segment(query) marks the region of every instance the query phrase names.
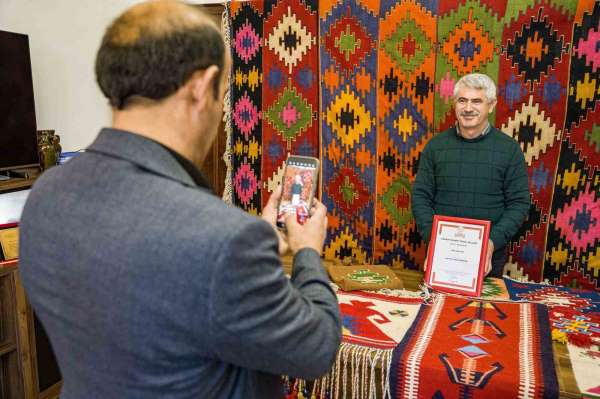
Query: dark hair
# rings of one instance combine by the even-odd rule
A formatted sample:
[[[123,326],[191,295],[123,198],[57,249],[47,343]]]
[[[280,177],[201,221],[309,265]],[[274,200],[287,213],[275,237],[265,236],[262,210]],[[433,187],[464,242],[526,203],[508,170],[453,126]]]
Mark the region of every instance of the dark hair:
[[[215,26],[206,23],[192,28],[169,32],[157,37],[156,33],[148,34],[142,29],[137,39],[132,42],[120,43],[114,32],[118,20],[107,30],[97,54],[95,69],[97,81],[103,94],[109,99],[110,104],[118,109],[122,109],[139,97],[155,100],[160,100],[172,94],[185,84],[194,72],[216,65],[219,69],[214,85],[214,97],[218,97],[220,80],[224,65],[224,44],[222,36]]]

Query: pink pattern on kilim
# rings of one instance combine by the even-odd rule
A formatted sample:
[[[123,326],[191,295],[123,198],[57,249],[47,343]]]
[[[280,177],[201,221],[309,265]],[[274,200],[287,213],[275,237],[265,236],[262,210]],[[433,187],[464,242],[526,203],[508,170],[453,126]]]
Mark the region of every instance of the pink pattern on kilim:
[[[585,192],[581,192],[578,197],[574,198],[570,204],[565,205],[564,211],[559,209],[556,215],[556,225],[561,231],[561,235],[565,237],[575,250],[577,257],[582,252],[586,250],[588,246],[593,246],[597,238],[598,224],[600,220],[600,204],[595,197],[595,193],[587,186]]]
[[[595,74],[600,66],[600,53],[597,48],[598,44],[600,40],[600,25],[595,30],[591,30],[588,34],[587,40],[580,39],[580,40],[575,51],[580,58],[585,56],[586,60],[586,65],[592,65],[592,69]]]
[[[288,104],[283,108],[281,117],[282,121],[286,124],[288,129],[294,124],[298,121],[297,120],[301,118],[301,115],[291,101],[288,101]]]
[[[520,331],[519,354],[519,360],[520,364],[519,371],[520,376],[519,387],[519,398],[522,399],[534,398],[536,385],[534,360],[532,356],[533,344],[532,340],[533,334],[533,324],[531,307],[535,305],[528,303],[524,303],[520,305]]]
[[[246,140],[248,140],[251,133],[254,128],[258,123],[261,114],[248,95],[245,93],[235,105],[233,113],[233,118],[236,125],[243,134]]]
[[[260,47],[260,39],[248,21],[246,21],[238,31],[236,34],[235,39],[234,46],[238,54],[242,60],[246,63],[257,53]]]
[[[421,368],[420,365],[422,358],[430,342],[433,332],[436,327],[439,317],[445,301],[445,297],[440,295],[432,306],[431,310],[431,314],[428,318],[427,322],[418,342],[414,347],[409,356],[406,369],[405,381],[403,397],[409,399],[418,397],[419,387],[419,372]]]
[[[444,99],[447,104],[449,100],[453,95],[455,80],[450,76],[450,72],[447,72],[444,78],[440,81],[439,88],[439,92],[441,97],[444,98]]]
[[[252,198],[258,187],[258,184],[256,176],[254,172],[248,164],[245,163],[240,166],[234,178],[234,185],[236,192],[243,204],[248,204]]]

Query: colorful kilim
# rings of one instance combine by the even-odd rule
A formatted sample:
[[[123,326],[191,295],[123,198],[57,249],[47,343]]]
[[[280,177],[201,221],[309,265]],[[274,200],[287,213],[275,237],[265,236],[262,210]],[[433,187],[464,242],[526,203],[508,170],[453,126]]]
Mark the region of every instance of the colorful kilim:
[[[571,364],[576,381],[583,398],[600,398],[600,379],[597,377],[600,376],[600,345],[595,345],[589,348],[582,348],[569,344],[567,344]]]
[[[534,281],[541,281],[546,234],[553,190],[551,179],[557,164],[564,117],[566,110],[566,89],[568,82],[571,34],[573,17],[573,11],[556,3],[544,1],[538,2],[518,13],[507,11],[504,19],[505,25],[502,35],[503,55],[500,59],[498,82],[501,97],[496,112],[496,125],[519,143],[525,155],[530,179],[531,204],[528,218],[518,232],[510,249],[510,262],[518,265],[518,270],[510,270],[512,276],[525,276]]]
[[[337,293],[342,321],[342,343],[335,362],[329,373],[307,386],[304,381],[294,388],[289,386],[289,398],[299,398],[298,392],[303,392],[305,398],[312,397],[336,399],[349,397],[356,398],[390,398],[389,374],[393,349],[400,343],[414,321],[422,305],[422,298],[410,296],[405,297],[386,295],[365,291],[344,292],[338,289]]]
[[[322,201],[327,207],[330,215],[325,252],[325,257],[341,259],[351,257],[360,263],[366,263],[373,260],[373,229],[375,196],[376,148],[376,97],[378,12],[370,8],[368,3],[360,0],[341,0],[337,2],[321,2],[319,11],[321,42],[320,50],[321,72],[322,183]]]
[[[231,22],[231,43],[233,58],[231,97],[231,112],[233,129],[231,142],[233,203],[252,213],[259,213],[282,178],[285,160],[289,153],[318,157],[319,153],[318,112],[318,21],[316,0],[297,1],[287,0],[272,1],[266,0],[254,0],[246,2],[230,2]]]
[[[391,367],[391,379],[392,397],[403,398],[448,398],[452,397],[469,398],[549,398],[558,397],[558,386],[555,370],[546,308],[540,304],[478,301],[439,295],[432,306],[422,307],[412,326],[394,352]]]
[[[600,344],[600,293],[595,291],[575,289],[559,286],[518,282],[508,278],[503,278],[512,301],[527,301],[541,303],[549,307],[549,317],[552,329],[559,331],[567,335],[571,342],[582,342],[591,342],[595,341]]]
[[[233,203],[256,215],[261,208],[260,192],[259,188],[261,165],[260,153],[262,149],[262,127],[263,123],[262,102],[262,41],[263,33],[262,2],[245,2],[243,3],[230,3],[231,21],[232,72],[231,87],[231,104],[232,134],[231,140],[232,150],[232,169]]]
[[[374,263],[414,269],[422,268],[426,248],[415,226],[410,206],[411,191],[422,150],[431,136],[455,123],[451,99],[456,80],[468,72],[488,73],[498,84],[498,103],[490,121],[519,143],[525,155],[530,179],[531,207],[526,221],[509,244],[509,259],[504,271],[509,276],[600,290],[600,46],[600,2],[591,0],[322,0],[317,7],[316,1],[254,0],[248,5],[232,5],[232,34],[234,69],[232,106],[234,203],[256,212],[281,178],[283,161],[288,153],[320,155],[322,170],[319,190],[330,215],[324,256],[331,259],[353,258],[355,263]],[[259,49],[252,47],[258,37]]]
[[[497,278],[486,278],[483,283],[481,298],[487,300],[494,300],[498,301],[503,300],[509,300],[509,294],[503,279]]]
[[[356,344],[378,349],[393,349],[400,341],[414,320],[422,302],[421,298],[401,298],[360,291],[346,292],[338,291],[338,300],[342,317],[343,331],[343,342]]]
[[[262,140],[263,146],[261,178],[262,182],[262,201],[264,206],[273,190],[280,184],[284,169],[284,162],[289,154],[319,157],[318,110],[319,103],[318,92],[318,22],[316,1],[280,0],[273,2],[265,2],[264,39],[262,72],[263,78],[263,125]]]

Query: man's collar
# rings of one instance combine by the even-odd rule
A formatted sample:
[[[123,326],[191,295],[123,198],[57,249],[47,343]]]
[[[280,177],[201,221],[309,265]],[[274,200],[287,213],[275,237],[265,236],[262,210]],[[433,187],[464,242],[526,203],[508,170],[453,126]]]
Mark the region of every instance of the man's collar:
[[[455,123],[455,127],[457,135],[460,137],[467,139],[473,139],[481,137],[486,135],[491,129],[491,125],[488,120],[486,127],[482,130],[482,132],[481,133],[473,137],[469,138],[466,137],[461,134],[460,128],[458,122]]]
[[[157,174],[180,182],[188,186],[194,187],[198,186],[195,181],[177,159],[163,146],[155,141],[135,133],[111,128],[104,128],[86,151],[99,153],[121,159],[132,163],[142,168]]]

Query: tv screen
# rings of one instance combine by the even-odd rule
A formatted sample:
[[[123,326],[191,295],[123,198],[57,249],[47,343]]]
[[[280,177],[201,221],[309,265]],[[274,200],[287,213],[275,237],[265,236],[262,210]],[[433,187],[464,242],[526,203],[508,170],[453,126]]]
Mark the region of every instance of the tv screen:
[[[0,30],[0,170],[15,169],[39,164],[39,159],[37,147],[35,109],[28,36],[23,34],[14,33]]]

